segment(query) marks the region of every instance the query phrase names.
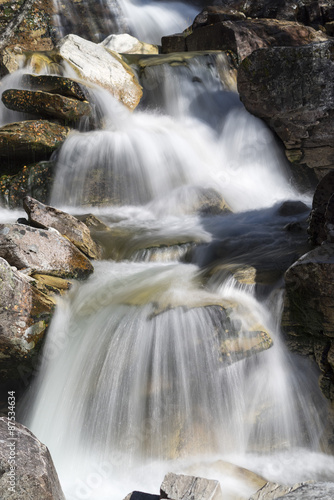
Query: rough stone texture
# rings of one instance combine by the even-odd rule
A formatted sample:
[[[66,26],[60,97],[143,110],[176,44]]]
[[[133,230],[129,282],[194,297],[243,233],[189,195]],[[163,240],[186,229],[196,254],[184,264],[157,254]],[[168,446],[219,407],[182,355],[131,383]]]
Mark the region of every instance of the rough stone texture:
[[[192,25],[192,30],[205,26],[215,24],[223,21],[234,20],[242,20],[246,18],[245,14],[231,7],[223,5],[219,5],[217,6],[209,6],[204,8],[196,17]]]
[[[331,0],[243,0],[224,0],[225,5],[240,11],[248,17],[255,18],[274,18],[300,22],[304,24],[318,26],[331,21],[334,17],[334,8]]]
[[[2,380],[19,378],[18,366],[29,365],[30,360],[39,348],[52,315],[54,304],[48,297],[32,286],[31,281],[28,277],[12,268],[5,259],[0,258],[0,374]]]
[[[75,35],[68,35],[59,43],[59,52],[62,58],[68,62],[76,71],[82,79],[105,88],[116,98],[132,110],[138,105],[142,95],[142,90],[133,71],[116,53],[112,53],[104,48],[103,46],[94,44]]]
[[[118,53],[125,54],[143,54],[150,55],[159,53],[158,46],[139,41],[138,39],[128,34],[124,33],[124,34],[115,35],[113,34],[107,37],[101,44],[103,46],[107,49]]]
[[[82,101],[57,94],[54,94],[41,91],[35,91],[10,89],[3,92],[2,97],[2,101],[6,107],[12,110],[37,115],[48,118],[55,118],[67,122],[79,121],[81,117],[89,117],[92,113],[92,109],[90,105],[87,101]]]
[[[235,362],[247,358],[272,347],[273,342],[267,331],[254,331],[249,331],[247,336],[233,339],[233,338],[222,340],[220,347],[221,348],[222,360],[224,364],[228,364],[231,362]]]
[[[32,162],[40,160],[48,160],[52,152],[58,148],[65,140],[70,131],[69,127],[43,120],[29,120],[6,125],[0,128],[0,157],[2,170],[14,170],[13,165],[19,161]]]
[[[53,0],[37,0],[30,2],[22,0],[2,0],[0,11],[0,52],[0,76],[19,69],[19,63],[22,59],[21,55],[23,50],[34,51],[50,51],[54,49],[56,33],[52,25],[52,17],[54,10]]]
[[[33,279],[36,280],[33,284],[38,290],[47,295],[55,304],[56,302],[55,296],[63,295],[70,289],[72,285],[71,281],[57,277],[53,276],[35,273],[31,275]]]
[[[334,177],[334,171],[331,171],[324,176],[317,186],[314,193],[311,214],[309,220],[308,232],[310,236],[310,240],[315,244],[320,244],[328,238],[329,234],[332,230],[329,226],[334,224],[333,209]]]
[[[50,75],[38,75],[26,74],[22,76],[21,84],[33,90],[38,90],[54,94],[58,94],[83,101],[87,100],[88,92],[86,88],[75,80],[65,77]]]
[[[89,257],[95,259],[99,258],[101,255],[100,247],[92,240],[89,228],[83,223],[73,216],[67,213],[50,206],[45,205],[30,197],[26,197],[23,201],[23,205],[29,219],[29,223],[34,226],[44,229],[50,228],[54,228],[67,238],[78,248]]]
[[[24,166],[20,172],[14,176],[4,175],[0,176],[0,199],[3,206],[10,208],[22,207],[23,198],[29,195],[39,200],[44,203],[48,202],[53,182],[54,174],[54,162],[41,162],[33,165]]]
[[[307,167],[314,169],[319,179],[330,169],[334,167],[334,133],[332,125],[334,116],[334,42],[328,42],[311,44],[303,47],[279,47],[256,51],[243,61],[238,70],[238,88],[241,99],[249,111],[253,114],[264,119],[283,141],[288,159],[292,162],[295,167],[303,168]]]
[[[289,493],[278,498],[282,500],[332,500],[334,497],[334,483],[321,483],[317,483],[309,484],[305,484],[300,486],[294,490]]]
[[[43,444],[24,426],[16,422],[14,432],[15,442],[9,432],[9,428],[14,427],[7,418],[0,418],[0,427],[0,496],[2,500],[65,500],[58,477],[57,473],[50,454],[48,448]],[[15,492],[9,491],[11,476],[15,470],[16,479],[15,484]],[[15,469],[13,469],[10,453],[11,449],[15,455]]]
[[[325,396],[330,399],[334,400],[334,372],[328,358],[329,352],[332,352],[334,341],[334,245],[328,243],[324,244],[307,253],[294,263],[287,271],[285,275],[285,284],[286,290],[282,320],[282,325],[287,337],[288,346],[294,351],[307,355],[314,355],[322,374],[320,386]]]
[[[264,486],[253,495],[251,496],[249,500],[275,500],[279,498],[285,498],[285,495],[296,490],[298,488],[305,485],[302,483],[296,484],[292,486],[284,486],[277,483],[267,482]]]
[[[11,264],[19,269],[30,268],[36,272],[57,276],[64,278],[84,278],[93,272],[93,267],[88,258],[71,243],[68,239],[64,237],[56,230],[52,228],[48,230],[34,228],[21,224],[0,224],[0,256],[7,260]]]
[[[195,29],[193,33],[186,37],[186,46],[188,51],[205,50],[232,50],[238,57],[240,61],[252,53],[256,49],[274,46],[296,46],[328,40],[326,35],[311,28],[303,26],[293,22],[267,19],[258,19],[254,20],[227,21]]]
[[[180,475],[169,473],[164,477],[163,483],[160,488],[160,499],[183,500],[193,499],[208,500],[223,500],[223,497],[220,485],[218,481],[205,479],[192,476]]]

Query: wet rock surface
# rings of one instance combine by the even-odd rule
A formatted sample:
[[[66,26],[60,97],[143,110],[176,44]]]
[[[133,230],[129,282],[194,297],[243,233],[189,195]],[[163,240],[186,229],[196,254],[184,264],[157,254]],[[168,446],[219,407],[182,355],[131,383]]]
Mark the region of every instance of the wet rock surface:
[[[220,485],[218,481],[205,479],[192,476],[179,475],[171,473],[167,473],[160,488],[160,499],[182,500],[186,498],[191,498],[205,500],[223,500],[223,497]]]
[[[26,86],[32,90],[37,90],[47,92],[47,93],[58,94],[83,101],[87,100],[88,94],[88,90],[81,84],[72,79],[64,77],[52,75],[40,75],[24,74],[21,81],[23,86]]]
[[[51,456],[47,447],[43,444],[24,426],[16,422],[12,426],[10,421],[6,418],[0,418],[0,465],[1,469],[0,478],[0,495],[2,500],[36,499],[41,500],[65,500],[65,498]],[[14,491],[10,491],[13,475],[13,469],[9,456],[10,449],[15,454],[15,479],[13,483],[15,486]],[[14,427],[13,433],[15,440],[10,438],[9,431],[9,427]]]
[[[77,121],[81,118],[91,116],[92,110],[90,105],[87,101],[83,101],[55,94],[39,91],[17,90],[11,89],[3,92],[2,97],[2,101],[6,107],[12,110],[41,116],[47,118],[54,118],[67,123]]]
[[[40,160],[48,160],[52,152],[55,150],[64,142],[70,131],[69,127],[44,120],[28,120],[9,124],[0,128],[0,157],[2,160],[2,168],[15,173],[18,161],[32,162]]]

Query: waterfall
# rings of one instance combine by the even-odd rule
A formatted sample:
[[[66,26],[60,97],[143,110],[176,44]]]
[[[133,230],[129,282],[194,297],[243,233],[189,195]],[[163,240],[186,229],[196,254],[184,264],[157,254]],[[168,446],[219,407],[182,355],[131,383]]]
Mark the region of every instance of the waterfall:
[[[288,483],[318,478],[329,479],[334,475],[334,459],[320,452],[327,405],[319,391],[316,374],[308,361],[288,353],[282,341],[279,322],[283,299],[279,281],[260,290],[254,283],[240,284],[233,270],[250,265],[255,273],[275,267],[280,277],[294,255],[302,252],[304,242],[284,229],[288,223],[302,223],[304,214],[281,217],[278,210],[283,200],[311,201],[294,186],[285,156],[264,123],[248,114],[241,104],[224,54],[188,55],[181,60],[162,58],[135,67],[144,90],[143,103],[132,113],[101,88],[93,91],[101,127],[95,131],[73,131],[56,155],[56,174],[50,203],[77,215],[92,212],[100,217],[108,229],[100,236],[105,260],[94,263],[95,272],[85,283],[75,283],[67,296],[59,300],[32,383],[21,404],[21,420],[50,448],[67,500],[122,500],[132,489],[157,493],[166,471],[200,475],[220,480],[225,499],[248,498],[255,490],[246,481],[231,476],[226,461],[247,468],[273,481]],[[124,0],[118,4],[128,25],[143,41],[156,42],[162,34],[186,28],[196,12],[192,6],[174,2],[132,2]],[[262,341],[260,350],[250,348],[256,334]],[[116,3],[98,2],[104,9]]]

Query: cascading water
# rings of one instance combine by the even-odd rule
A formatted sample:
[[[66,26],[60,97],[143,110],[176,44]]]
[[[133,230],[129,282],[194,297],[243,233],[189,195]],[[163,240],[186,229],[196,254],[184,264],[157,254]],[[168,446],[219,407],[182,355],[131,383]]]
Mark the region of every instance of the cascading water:
[[[303,219],[293,216],[282,222],[275,203],[302,198],[291,184],[282,153],[267,128],[242,108],[228,76],[221,76],[222,61],[211,55],[192,58],[176,66],[165,64],[147,66],[141,71],[145,106],[131,114],[104,91],[96,91],[96,99],[103,115],[103,130],[71,133],[58,155],[52,203],[76,213],[92,211],[98,214],[109,228],[101,237],[106,260],[95,263],[95,272],[85,284],[77,284],[59,305],[48,334],[34,382],[23,403],[24,422],[51,450],[67,500],[118,500],[134,489],[157,493],[165,472],[169,471],[195,474],[220,479],[226,499],[247,498],[257,489],[245,481],[235,480],[223,460],[249,468],[271,480],[287,483],[316,478],[329,479],[334,472],[334,460],[318,452],[327,408],[317,386],[317,376],[305,362],[287,353],[280,339],[279,321],[282,298],[276,289],[260,303],[253,285],[240,285],[229,273],[226,264],[250,264],[259,269],[265,260],[288,259],[298,245],[287,240],[282,225]],[[273,338],[273,347],[247,357],[234,348],[236,331],[247,352],[255,334]],[[222,272],[214,272],[215,257],[225,264]],[[213,266],[206,275],[202,268],[212,261]],[[99,204],[112,199],[113,206]],[[236,213],[229,215],[227,205]]]

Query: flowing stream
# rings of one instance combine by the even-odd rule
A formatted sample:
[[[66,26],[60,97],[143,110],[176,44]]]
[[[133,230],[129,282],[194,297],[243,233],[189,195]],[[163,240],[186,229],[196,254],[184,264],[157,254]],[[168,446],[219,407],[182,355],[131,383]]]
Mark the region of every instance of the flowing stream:
[[[288,224],[303,224],[308,212],[283,217],[279,207],[286,200],[312,201],[295,188],[283,154],[265,125],[247,113],[239,101],[224,55],[212,54],[192,57],[177,64],[154,64],[138,70],[144,90],[143,104],[132,114],[106,92],[96,89],[95,97],[102,124],[101,130],[73,132],[59,151],[51,204],[76,214],[95,213],[107,227],[96,234],[104,248],[104,261],[94,262],[95,272],[85,283],[76,283],[66,298],[59,302],[33,382],[23,401],[23,421],[51,451],[67,500],[122,500],[133,489],[157,494],[165,472],[172,471],[219,479],[226,499],[246,499],[259,488],[255,476],[244,477],[236,466],[245,467],[267,479],[288,484],[310,479],[329,480],[334,475],[334,459],[320,451],[327,406],[317,386],[317,376],[307,361],[288,353],[283,344],[280,331],[282,296],[280,277],[284,269],[306,249],[304,239],[284,229]],[[150,2],[133,3],[123,0],[119,7],[129,15],[143,41],[152,41],[174,30],[166,20],[194,17],[194,7],[178,3]],[[249,265],[259,274],[276,272],[279,279],[261,287],[238,279],[234,271]],[[272,340],[273,346],[257,353],[234,349],[236,332],[246,347],[256,332]],[[10,218],[8,212],[2,212],[2,219]],[[3,124],[11,117],[2,115]],[[158,18],[167,22],[159,27]]]

